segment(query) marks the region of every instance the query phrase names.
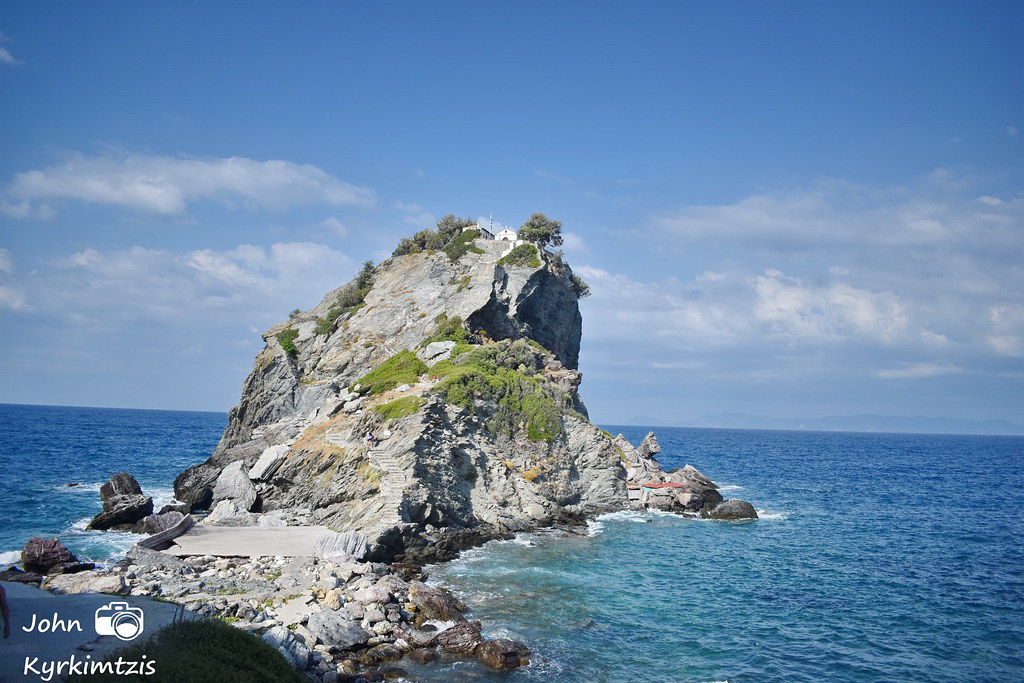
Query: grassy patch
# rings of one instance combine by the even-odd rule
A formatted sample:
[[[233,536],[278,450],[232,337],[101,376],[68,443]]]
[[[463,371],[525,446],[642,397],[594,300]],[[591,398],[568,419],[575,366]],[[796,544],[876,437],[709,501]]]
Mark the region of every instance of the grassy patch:
[[[413,414],[418,411],[424,400],[417,396],[406,396],[381,405],[376,406],[375,409],[385,420],[395,419]]]
[[[521,476],[528,481],[532,482],[540,475],[541,471],[539,467],[534,467],[529,469],[522,472]]]
[[[541,262],[538,256],[537,248],[531,244],[522,244],[515,247],[507,254],[498,260],[497,264],[503,266],[509,265],[514,266],[522,266],[536,268],[541,266]]]
[[[427,367],[412,351],[404,350],[384,361],[357,382],[372,395],[378,395],[405,383],[412,384],[417,382],[421,374],[427,372]]]
[[[107,681],[118,682],[126,680],[125,676],[116,674],[116,663],[118,659],[143,662],[143,674],[153,674],[129,678],[133,680],[172,681],[176,683],[204,683],[208,681],[284,683],[302,683],[306,678],[292,667],[276,649],[258,637],[244,632],[220,620],[203,620],[169,625],[157,632],[152,639],[107,656],[102,662],[110,662],[110,672],[71,677],[66,680],[78,683]],[[97,662],[89,662],[90,667],[102,665]]]
[[[456,293],[460,293],[466,289],[469,285],[471,279],[471,275],[464,275],[459,281],[459,286],[456,291]]]

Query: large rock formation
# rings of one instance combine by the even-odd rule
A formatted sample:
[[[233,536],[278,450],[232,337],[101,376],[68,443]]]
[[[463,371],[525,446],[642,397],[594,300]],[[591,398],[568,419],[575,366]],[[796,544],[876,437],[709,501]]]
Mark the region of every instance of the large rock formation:
[[[508,263],[512,243],[477,240],[468,252],[454,260],[444,252],[423,252],[391,258],[351,283],[327,294],[318,306],[270,329],[227,428],[211,459],[182,473],[175,482],[175,495],[192,509],[218,508],[211,517],[232,524],[254,523],[257,514],[289,514],[367,539],[367,560],[420,562],[449,558],[463,548],[509,533],[623,508],[627,506],[626,471],[614,441],[590,423],[577,390],[581,318],[576,301],[580,286],[561,257],[541,251],[536,257]]]

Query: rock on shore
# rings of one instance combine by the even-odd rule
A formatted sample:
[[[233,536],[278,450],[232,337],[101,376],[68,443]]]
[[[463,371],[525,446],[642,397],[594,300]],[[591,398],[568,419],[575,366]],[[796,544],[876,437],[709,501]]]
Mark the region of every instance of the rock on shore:
[[[407,657],[418,664],[434,659],[440,651],[479,659],[489,667],[507,670],[528,664],[530,651],[525,644],[505,639],[491,640],[482,636],[480,621],[467,622],[462,614],[466,606],[445,589],[424,584],[426,577],[418,567],[354,561],[333,562],[317,558],[260,557],[249,560],[205,556],[183,559],[136,546],[129,551],[127,558],[110,569],[48,578],[42,587],[58,593],[102,592],[112,594],[155,597],[176,602],[201,616],[222,619],[273,644],[290,661],[319,681],[349,680],[351,675],[364,674],[371,680],[389,663]]]

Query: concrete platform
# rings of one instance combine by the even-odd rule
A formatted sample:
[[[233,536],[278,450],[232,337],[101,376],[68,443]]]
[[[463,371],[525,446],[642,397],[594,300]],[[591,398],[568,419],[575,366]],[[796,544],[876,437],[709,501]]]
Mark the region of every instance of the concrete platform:
[[[172,623],[176,616],[190,619],[199,617],[180,606],[143,597],[130,597],[96,594],[57,595],[30,585],[3,581],[10,612],[10,637],[0,640],[0,682],[46,680],[43,674],[33,673],[52,661],[66,661],[74,655],[77,661],[98,661],[108,654],[145,640],[165,625]],[[142,632],[132,641],[124,641],[112,635],[99,636],[96,631],[96,611],[106,606],[111,602],[126,602],[142,611]],[[60,622],[72,624],[71,630],[39,631],[39,626],[45,621],[52,622],[56,613]],[[50,680],[57,681],[63,677],[51,674]],[[36,626],[32,631],[26,633],[25,628],[31,628],[34,621]],[[26,662],[30,667],[26,676]]]
[[[228,527],[197,524],[188,532],[176,538],[173,545],[163,552],[180,557],[209,555],[225,557],[249,557],[272,556],[303,557],[312,555],[313,543],[320,537],[331,532],[328,528],[323,526],[241,527]]]

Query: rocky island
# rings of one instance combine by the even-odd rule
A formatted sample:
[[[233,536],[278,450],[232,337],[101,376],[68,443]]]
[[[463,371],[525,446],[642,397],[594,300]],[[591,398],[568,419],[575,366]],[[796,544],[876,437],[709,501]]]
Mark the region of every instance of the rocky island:
[[[268,331],[222,437],[210,459],[181,473],[173,484],[178,503],[152,515],[152,502],[127,475],[117,475],[103,491],[104,508],[93,528],[134,528],[156,534],[103,577],[48,579],[54,590],[89,590],[89,580],[107,581],[99,591],[168,597],[200,614],[224,618],[274,644],[289,660],[323,680],[388,675],[381,663],[405,657],[422,663],[439,651],[478,658],[492,668],[511,669],[529,662],[528,646],[507,639],[486,640],[454,594],[424,583],[423,564],[452,559],[463,549],[540,527],[576,528],[603,512],[649,508],[730,520],[757,517],[750,503],[723,499],[714,483],[691,466],[665,473],[655,457],[661,450],[653,433],[637,447],[594,426],[578,393],[582,321],[577,302],[589,289],[549,243],[560,244],[558,223],[536,213],[520,231],[495,234],[453,215],[401,242],[392,257],[377,265],[367,262],[354,280],[328,293],[315,308],[294,313]],[[189,544],[218,529],[260,540],[240,551]],[[300,553],[287,550],[285,540],[302,530],[316,530],[316,542]]]

